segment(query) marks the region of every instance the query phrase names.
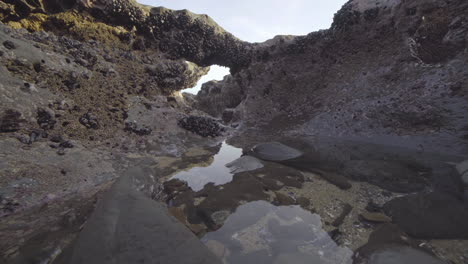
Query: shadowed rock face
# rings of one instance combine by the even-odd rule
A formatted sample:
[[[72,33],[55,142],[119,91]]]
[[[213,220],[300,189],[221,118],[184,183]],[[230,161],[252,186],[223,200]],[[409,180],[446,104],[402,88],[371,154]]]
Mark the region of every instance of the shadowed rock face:
[[[468,24],[465,16],[468,11],[468,3],[464,1],[452,1],[446,2],[429,0],[407,1],[368,1],[354,0],[347,3],[336,15],[331,29],[293,38],[279,37],[262,44],[258,51],[262,56],[255,57],[249,66],[223,81],[206,84],[197,96],[197,107],[220,118],[225,110],[234,111],[234,124],[242,120],[245,128],[257,127],[263,130],[286,130],[301,134],[340,136],[361,138],[374,142],[382,142],[440,152],[457,153],[468,153],[466,124],[468,124],[467,37]]]

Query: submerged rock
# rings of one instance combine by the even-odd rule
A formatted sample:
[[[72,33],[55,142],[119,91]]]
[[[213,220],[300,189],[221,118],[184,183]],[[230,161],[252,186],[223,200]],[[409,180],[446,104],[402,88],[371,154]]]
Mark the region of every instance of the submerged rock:
[[[284,161],[293,159],[301,156],[304,154],[300,151],[295,149],[278,142],[271,142],[269,143],[264,143],[258,144],[253,147],[251,151],[252,155],[263,160],[270,161]]]
[[[431,193],[424,193],[409,195],[402,197],[396,198],[384,205],[384,211],[391,216],[394,222],[404,231],[413,237],[423,239],[468,239],[468,208],[459,200],[451,195],[439,192],[433,192]]]
[[[370,264],[413,264],[417,263],[432,264],[443,264],[444,262],[426,253],[426,252],[409,247],[397,246],[391,246],[391,247],[384,249],[379,250],[370,255],[369,259],[367,263]]]
[[[345,163],[344,173],[351,179],[359,181],[365,181],[391,191],[405,193],[413,192],[422,190],[426,185],[426,179],[423,174],[420,173],[416,170],[402,163],[392,161],[378,160],[352,160]]]
[[[353,263],[358,264],[404,264],[423,263],[440,264],[444,263],[432,255],[426,250],[420,249],[418,243],[410,238],[395,225],[386,223],[379,227],[370,235],[368,243],[357,250],[355,254]]]
[[[250,156],[244,156],[234,161],[227,164],[226,165],[230,170],[231,173],[239,173],[248,171],[252,171],[261,168],[265,167],[264,166],[261,161],[254,157]]]

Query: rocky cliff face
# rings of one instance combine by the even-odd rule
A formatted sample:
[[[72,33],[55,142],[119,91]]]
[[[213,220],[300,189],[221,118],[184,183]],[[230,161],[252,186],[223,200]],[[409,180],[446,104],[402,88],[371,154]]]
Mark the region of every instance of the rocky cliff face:
[[[206,84],[198,95],[198,107],[215,116],[232,115],[235,123],[242,123],[245,128],[260,126],[288,128],[300,134],[325,135],[356,138],[436,151],[452,153],[467,153],[468,121],[467,87],[468,4],[464,1],[362,1],[355,0],[347,3],[335,16],[331,29],[295,38],[279,37],[266,43],[260,48],[262,56],[254,59],[249,66],[220,82]]]
[[[209,65],[217,62],[234,67],[247,64],[248,58],[232,54],[246,53],[250,44],[242,42],[223,30],[207,17],[188,12],[141,6],[132,1],[14,1],[0,1],[0,121],[0,211],[2,236],[0,261],[24,263],[44,260],[56,246],[66,242],[79,228],[92,208],[97,193],[104,189],[131,164],[142,162],[150,166],[157,166],[156,156],[179,156],[200,139],[179,126],[178,122],[188,115],[205,115],[192,109],[179,91],[194,86],[209,69]],[[190,129],[204,135],[217,135],[224,129],[210,118],[200,118],[199,126]],[[140,179],[137,186],[153,199],[158,193],[158,178]],[[18,229],[13,227],[20,221],[27,223]],[[38,235],[42,237],[37,248],[34,242]],[[152,175],[164,174],[153,171]]]

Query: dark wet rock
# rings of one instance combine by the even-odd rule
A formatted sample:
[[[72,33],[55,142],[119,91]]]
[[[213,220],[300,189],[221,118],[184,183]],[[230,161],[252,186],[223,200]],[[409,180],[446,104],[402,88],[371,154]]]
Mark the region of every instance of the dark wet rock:
[[[135,122],[126,122],[125,125],[124,131],[131,132],[137,135],[141,136],[145,136],[151,134],[152,130],[152,129],[147,126],[143,125],[144,126],[140,126]]]
[[[368,243],[357,250],[355,254],[353,263],[360,264],[368,263],[383,264],[403,263],[407,264],[418,263],[444,263],[442,262],[437,262],[437,259],[429,252],[424,249],[420,248],[418,242],[411,239],[395,225],[386,223],[379,227],[370,235]],[[384,255],[391,256],[393,256],[388,258]]]
[[[317,173],[323,178],[329,182],[335,185],[341,189],[346,190],[350,189],[352,186],[350,182],[345,177],[340,174],[334,172],[318,171],[311,170],[311,172],[315,172]]]
[[[16,211],[20,206],[20,204],[16,201],[12,199],[8,199],[1,197],[0,202],[0,215],[7,215],[12,213]]]
[[[334,230],[328,232],[328,234],[333,241],[338,244],[338,242],[342,235],[342,232],[338,229],[340,228],[337,228],[333,229]]]
[[[366,221],[371,222],[380,223],[384,223],[391,222],[392,220],[391,218],[386,215],[382,213],[374,212],[362,212],[360,215],[361,218]]]
[[[299,157],[303,154],[301,151],[295,149],[278,142],[271,142],[269,143],[264,143],[258,144],[253,147],[251,151],[251,155],[263,160],[270,161],[284,161],[293,159]]]
[[[350,204],[346,203],[343,206],[342,212],[340,214],[332,223],[332,226],[337,227],[341,226],[341,225],[348,214],[352,211],[353,207]]]
[[[164,87],[166,91],[170,92],[192,87],[193,87],[202,76],[208,73],[209,68],[200,67],[192,63],[188,62],[184,60],[158,60],[157,64],[151,66],[147,66],[145,69],[151,80],[158,84],[160,87]],[[168,102],[176,107],[177,101],[173,96],[168,96]]]
[[[383,210],[382,206],[379,205],[372,201],[369,201],[368,204],[367,204],[365,209],[369,212],[374,212],[372,213],[381,212]]]
[[[7,40],[3,42],[3,46],[8,49],[11,50],[16,49],[16,47],[15,43],[9,40]]]
[[[384,211],[391,216],[394,222],[404,231],[413,237],[423,239],[468,239],[468,208],[458,199],[448,194],[439,192],[432,192],[430,193],[422,193],[396,198],[384,205]]]
[[[163,190],[167,197],[166,201],[170,202],[169,201],[180,193],[184,192],[191,191],[191,189],[188,185],[187,182],[179,180],[180,179],[172,179],[163,183]],[[182,203],[175,205],[177,206],[182,204],[188,201],[184,200]],[[189,197],[192,198],[192,196]]]
[[[71,78],[63,81],[63,84],[67,87],[69,91],[74,91],[80,88],[81,86],[77,79],[76,75],[71,75]]]
[[[42,138],[47,138],[48,136],[47,132],[43,131],[45,130],[40,130],[34,129],[34,130],[30,132],[29,137],[29,141],[32,143],[37,141],[41,139]]]
[[[262,200],[268,200],[269,196],[264,192],[264,186],[256,177],[252,177],[249,171],[234,176],[233,181],[224,185],[220,188],[210,183],[205,185],[204,189],[196,193],[190,190],[183,192],[175,197],[172,202],[174,206],[186,205],[187,219],[192,224],[204,224],[210,229],[219,227],[211,217],[213,213],[220,211],[227,211],[234,212],[237,207],[243,203],[246,202]],[[194,201],[195,198],[204,198],[200,204],[195,206]],[[173,184],[179,185],[181,184],[174,181]]]
[[[233,119],[235,112],[235,110],[233,109],[227,109],[223,111],[222,115],[222,119],[224,123],[230,123]]]
[[[203,137],[216,137],[221,136],[224,131],[225,133],[225,128],[219,124],[216,120],[208,117],[193,116],[189,116],[183,118],[178,121],[178,125],[183,128],[194,133]]]
[[[80,117],[79,122],[84,126],[89,129],[99,129],[100,127],[97,117],[92,113],[90,112],[88,112],[86,113]]]
[[[275,201],[276,205],[286,206],[289,205],[293,205],[295,204],[295,200],[291,197],[288,195],[284,194],[280,192],[275,192]]]
[[[53,129],[56,123],[55,116],[55,115],[51,110],[47,109],[39,108],[37,111],[37,124],[43,129]]]
[[[21,113],[15,110],[11,109],[6,109],[3,113],[0,119],[0,132],[2,133],[15,132],[19,130],[22,121],[21,117]]]
[[[69,141],[64,141],[60,143],[59,146],[61,148],[73,148],[74,146],[74,144]]]
[[[23,135],[17,135],[16,138],[18,141],[24,144],[31,145],[29,144],[33,144],[32,143],[29,137],[27,137]]]
[[[318,169],[327,165],[323,162],[323,158],[316,156],[316,153],[304,153],[296,149],[278,142],[272,142],[270,143],[264,143],[256,145],[248,153],[260,159],[274,161],[293,168],[318,174],[326,180],[344,190],[350,189],[352,186],[347,178],[336,172],[328,170]],[[336,170],[336,166],[334,166]]]
[[[405,193],[413,192],[422,190],[427,185],[427,180],[422,172],[410,167],[407,165],[399,162],[375,160],[351,160],[345,164],[344,173],[350,178],[357,181],[365,181],[391,191]]]
[[[66,154],[66,152],[64,148],[60,148],[59,146],[59,148],[56,153],[58,154],[56,155],[62,156]]]
[[[282,161],[279,163],[301,170],[311,172],[317,174],[324,179],[332,184],[333,184],[341,189],[346,190],[350,189],[352,186],[348,179],[341,174],[337,172],[329,171],[322,170],[317,168],[313,160],[309,160],[308,155],[290,160]]]
[[[257,181],[261,182],[264,186],[264,190],[270,190],[277,191],[286,186],[297,188],[301,188],[305,180],[303,174],[299,171],[280,164],[272,163],[265,163],[263,168],[258,169],[254,171],[247,172],[236,174],[237,176],[242,177],[250,177]]]
[[[60,143],[64,141],[65,140],[61,137],[63,136],[58,135],[54,135],[50,137],[50,141],[56,143]]]
[[[296,201],[302,208],[307,209],[310,205],[311,204],[310,199],[309,199],[305,197],[298,197]]]

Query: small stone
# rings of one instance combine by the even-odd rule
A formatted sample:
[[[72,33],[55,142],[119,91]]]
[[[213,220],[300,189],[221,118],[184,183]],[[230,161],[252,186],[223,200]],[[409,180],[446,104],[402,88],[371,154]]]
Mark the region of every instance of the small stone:
[[[30,142],[35,142],[39,140],[41,138],[45,138],[46,136],[44,132],[36,129],[34,130],[29,134],[30,140]]]
[[[143,136],[151,134],[152,130],[152,129],[144,125],[140,127],[138,127],[137,123],[133,122],[126,122],[124,131],[134,133],[140,136]]]
[[[37,122],[39,126],[43,129],[53,129],[55,125],[56,121],[54,118],[54,114],[52,111],[41,108],[40,107],[37,111]]]
[[[3,42],[4,47],[10,50],[15,49],[16,49],[16,47],[15,43],[9,40]]]
[[[64,141],[62,137],[59,135],[55,135],[51,137],[50,140],[52,142],[56,143],[60,143]]]
[[[392,221],[392,219],[386,215],[382,213],[374,213],[368,212],[364,212],[359,215],[365,220],[371,222],[381,223],[390,222]]]
[[[369,201],[365,209],[370,212],[377,213],[375,212],[380,212],[382,211],[382,207],[375,203],[376,202],[370,201]]]
[[[65,141],[61,143],[60,143],[59,147],[64,148],[72,148],[75,146],[69,141]]]
[[[95,116],[90,112],[88,112],[86,113],[80,117],[79,122],[84,126],[89,129],[99,129],[100,126],[96,116]]]
[[[279,192],[275,192],[276,197],[276,201],[277,201],[279,205],[294,205],[295,203],[294,199],[293,199],[289,196]]]
[[[65,155],[65,149],[63,148],[59,148],[57,152],[57,154],[61,156]]]

